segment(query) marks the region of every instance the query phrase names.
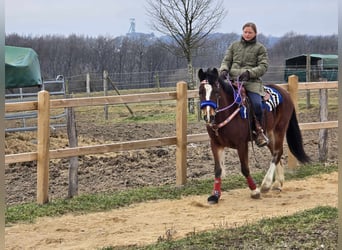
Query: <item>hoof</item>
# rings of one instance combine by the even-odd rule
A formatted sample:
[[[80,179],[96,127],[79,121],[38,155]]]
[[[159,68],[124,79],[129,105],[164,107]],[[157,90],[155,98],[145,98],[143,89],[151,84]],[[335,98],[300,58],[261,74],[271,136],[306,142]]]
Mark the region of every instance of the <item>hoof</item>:
[[[211,204],[217,204],[218,202],[220,197],[215,195],[212,195],[208,197],[208,203]]]
[[[271,189],[274,191],[282,191],[283,182],[277,181],[275,181],[272,186]]]
[[[261,187],[261,192],[264,193],[266,193],[270,191],[270,187],[261,186],[263,187]]]
[[[272,187],[272,190],[275,191],[281,192],[282,191],[282,187]]]
[[[251,192],[251,198],[256,199],[260,199],[261,197],[260,190],[257,188]]]

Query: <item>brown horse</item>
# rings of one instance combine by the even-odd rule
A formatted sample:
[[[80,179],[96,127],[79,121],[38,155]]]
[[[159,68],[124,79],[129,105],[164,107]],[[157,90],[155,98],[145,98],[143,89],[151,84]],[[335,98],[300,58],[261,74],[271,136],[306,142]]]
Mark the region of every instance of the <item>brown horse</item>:
[[[250,174],[248,162],[248,142],[253,140],[253,135],[250,121],[241,115],[243,110],[248,102],[242,102],[243,97],[241,84],[234,87],[231,82],[220,78],[216,68],[210,68],[205,72],[200,68],[198,75],[200,81],[199,94],[201,109],[204,120],[206,121],[207,131],[210,137],[211,149],[214,157],[215,167],[215,177],[214,186],[212,194],[208,199],[208,203],[217,203],[221,195],[221,177],[224,159],[224,147],[232,148],[237,150],[241,166],[241,170],[246,179],[251,192],[251,198],[260,198],[260,191]],[[309,163],[310,159],[304,151],[301,133],[299,127],[293,103],[288,92],[279,86],[273,85],[267,85],[277,92],[281,101],[270,111],[264,111],[264,122],[263,127],[269,140],[268,147],[271,153],[272,157],[269,168],[261,184],[261,192],[267,192],[272,188],[281,190],[284,182],[284,171],[281,161],[281,157],[283,153],[283,145],[285,134],[290,151],[301,163]],[[252,116],[251,112],[247,112],[247,116]],[[275,180],[273,184],[274,173],[275,175]],[[247,111],[250,110],[247,106]]]

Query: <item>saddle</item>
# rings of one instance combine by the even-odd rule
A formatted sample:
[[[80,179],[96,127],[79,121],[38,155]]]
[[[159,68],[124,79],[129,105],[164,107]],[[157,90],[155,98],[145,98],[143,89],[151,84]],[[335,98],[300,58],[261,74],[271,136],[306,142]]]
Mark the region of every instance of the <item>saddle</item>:
[[[237,90],[240,89],[241,104],[245,106],[246,106],[247,93],[245,87],[239,83],[238,82],[234,82],[232,83],[233,87]],[[262,97],[264,102],[269,101],[271,97],[271,95],[268,90],[269,87],[265,88],[264,86],[266,95]]]
[[[282,97],[280,93],[274,88],[268,86],[264,86],[264,89],[266,94],[261,98],[263,98],[262,105],[263,110],[272,111],[282,102]],[[241,106],[240,110],[240,114],[242,118],[247,118],[248,116],[247,107],[248,109],[249,105],[247,102],[247,93],[245,87],[236,82],[231,83],[237,91],[236,90],[236,94],[237,96],[235,98],[240,105]]]

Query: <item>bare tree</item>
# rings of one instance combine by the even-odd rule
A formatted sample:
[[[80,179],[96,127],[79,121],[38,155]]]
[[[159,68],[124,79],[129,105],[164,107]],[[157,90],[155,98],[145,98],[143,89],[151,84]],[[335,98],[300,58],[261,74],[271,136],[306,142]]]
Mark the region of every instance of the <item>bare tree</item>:
[[[147,0],[147,13],[151,19],[151,25],[152,29],[165,35],[170,36],[179,47],[183,55],[186,59],[188,67],[189,83],[189,88],[194,90],[193,67],[192,58],[193,52],[203,44],[210,33],[216,29],[226,15],[226,11],[223,6],[223,0],[215,1],[217,0]],[[168,48],[175,49],[170,43]]]

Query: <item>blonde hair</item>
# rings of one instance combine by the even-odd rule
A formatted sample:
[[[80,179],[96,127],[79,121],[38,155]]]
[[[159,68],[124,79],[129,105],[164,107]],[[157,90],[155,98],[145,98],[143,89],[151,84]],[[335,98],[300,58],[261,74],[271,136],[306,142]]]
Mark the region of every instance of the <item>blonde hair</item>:
[[[248,23],[244,24],[242,30],[243,30],[247,27],[248,27],[252,28],[255,33],[257,33],[257,29],[256,25],[252,22],[246,22]]]

